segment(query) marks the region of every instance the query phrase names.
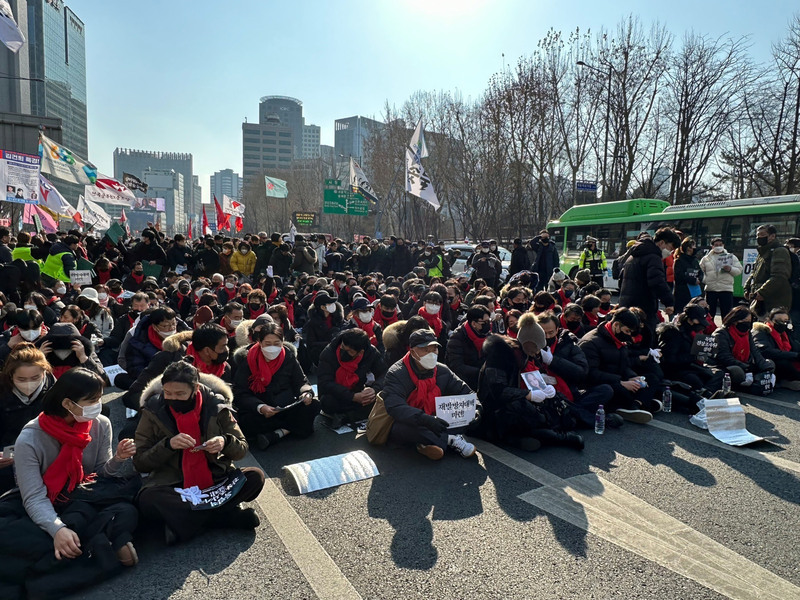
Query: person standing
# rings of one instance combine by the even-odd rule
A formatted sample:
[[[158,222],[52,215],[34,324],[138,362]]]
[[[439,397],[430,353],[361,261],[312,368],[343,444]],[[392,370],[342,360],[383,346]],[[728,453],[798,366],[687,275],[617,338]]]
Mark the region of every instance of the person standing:
[[[513,247],[509,271],[509,275],[512,276],[522,271],[529,269],[531,263],[528,260],[528,253],[524,247],[521,238],[516,238],[513,242]]]
[[[683,239],[680,246],[676,252],[676,256],[674,264],[674,294],[675,304],[674,309],[676,313],[680,313],[686,305],[692,298],[700,296],[703,277],[703,272],[696,254],[696,244],[694,240],[688,237]]]
[[[725,316],[733,308],[733,296],[734,278],[742,274],[743,270],[741,263],[735,255],[726,251],[723,238],[716,238],[711,241],[711,251],[700,260],[700,267],[702,271],[705,288],[705,296],[709,306],[710,317],[714,319],[719,306],[721,316]]]
[[[532,265],[532,271],[536,272],[539,276],[539,284],[536,289],[543,289],[549,280],[555,268],[559,267],[560,263],[556,246],[551,241],[549,232],[546,230],[542,230],[539,235],[532,240],[533,249],[537,255]]]
[[[606,257],[602,249],[598,248],[598,241],[595,237],[588,236],[584,248],[580,256],[578,268],[581,270],[585,269],[589,269],[592,280],[602,287],[604,284],[604,277],[607,266]]]
[[[745,286],[745,297],[750,303],[751,310],[759,317],[763,317],[774,308],[781,307],[790,307],[792,303],[792,290],[790,282],[791,270],[791,258],[788,249],[781,245],[777,238],[777,228],[773,225],[762,225],[757,228],[756,237],[758,248],[758,255],[752,273]]]

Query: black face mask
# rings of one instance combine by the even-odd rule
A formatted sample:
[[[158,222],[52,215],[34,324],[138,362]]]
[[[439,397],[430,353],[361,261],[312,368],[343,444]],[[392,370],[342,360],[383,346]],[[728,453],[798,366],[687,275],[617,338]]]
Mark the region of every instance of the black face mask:
[[[570,331],[574,331],[578,329],[581,325],[580,321],[565,321],[567,327]]]
[[[601,303],[600,306],[601,310],[606,311],[610,310],[611,306],[611,303],[609,302],[603,302],[605,303]]]
[[[462,291],[465,292],[469,290],[469,285],[468,283],[464,283],[459,286]]]
[[[193,410],[197,401],[192,397],[188,400],[183,401],[173,400],[166,400],[167,405],[171,408],[177,412],[185,414]]]
[[[339,354],[338,352],[341,362],[350,362],[357,358],[351,355],[347,352],[342,351],[340,347]]]
[[[259,303],[249,303],[248,306],[251,311],[256,311],[260,309],[262,305]]]
[[[484,323],[478,328],[476,332],[480,335],[482,336],[487,335],[490,333],[491,327],[490,323]]]
[[[621,342],[629,342],[633,340],[632,336],[621,331],[615,334],[617,339]]]
[[[514,303],[512,304],[513,308],[522,311],[520,312],[524,312],[528,309],[528,304],[523,302],[521,303]]]
[[[292,295],[288,296],[287,295],[286,300],[289,302],[293,302],[296,300],[296,296]]]
[[[546,245],[549,243],[549,238],[541,238],[541,242]]]
[[[393,318],[395,313],[393,312],[395,311],[387,311],[381,310],[381,313],[384,318],[389,319]]]
[[[551,337],[553,338],[546,338],[546,343],[548,347],[551,347],[556,343],[557,339],[556,337]]]
[[[376,292],[376,289],[372,288],[366,290],[366,293],[372,296],[374,296]]]
[[[133,271],[133,274],[137,276],[141,276],[143,275],[143,271]]]
[[[223,363],[226,362],[229,356],[229,350],[226,348],[224,351],[218,354],[217,358],[212,361],[213,364],[217,364],[218,365]]]
[[[700,323],[701,324],[696,324],[691,326],[691,329],[696,332],[702,332],[706,327],[704,324]]]
[[[749,332],[751,330],[752,324],[751,322],[740,322],[735,324],[735,326],[737,330],[743,333]]]
[[[768,237],[757,237],[756,239],[757,243],[759,246],[763,246],[767,244],[768,242]]]
[[[788,329],[788,323],[773,323],[773,327],[776,332],[781,333],[785,333]]]
[[[565,297],[567,298],[571,298],[573,294],[574,290],[570,289],[566,289],[568,290],[562,290]]]

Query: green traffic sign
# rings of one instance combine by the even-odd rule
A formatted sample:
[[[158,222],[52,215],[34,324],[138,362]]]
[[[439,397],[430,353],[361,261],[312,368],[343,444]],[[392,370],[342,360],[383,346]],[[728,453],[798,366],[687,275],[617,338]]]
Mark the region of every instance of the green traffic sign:
[[[344,214],[356,216],[367,216],[369,211],[369,202],[359,194],[348,190],[340,190],[330,189],[324,191],[323,213],[330,214]]]

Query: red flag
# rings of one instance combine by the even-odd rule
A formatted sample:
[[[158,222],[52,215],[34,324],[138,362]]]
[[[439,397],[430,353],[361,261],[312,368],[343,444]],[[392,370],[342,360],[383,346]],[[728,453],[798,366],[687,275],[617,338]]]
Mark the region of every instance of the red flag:
[[[190,216],[188,223],[187,232],[187,237],[190,241],[192,238],[192,220]]]
[[[231,232],[231,228],[229,220],[231,215],[226,215],[223,211],[215,195],[214,196],[214,201],[216,209],[217,225],[217,232],[226,229]]]
[[[237,216],[235,220],[235,228],[237,233],[241,231],[243,228],[243,221],[242,217],[238,216]]]
[[[203,208],[203,219],[202,223],[203,227],[203,235],[211,235],[211,230],[207,218],[205,206]]]

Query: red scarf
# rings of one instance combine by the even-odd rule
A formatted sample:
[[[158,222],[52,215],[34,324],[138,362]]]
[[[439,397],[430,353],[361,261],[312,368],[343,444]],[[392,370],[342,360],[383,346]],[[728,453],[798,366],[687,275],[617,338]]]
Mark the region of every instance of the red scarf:
[[[148,330],[148,339],[152,345],[154,345],[159,351],[163,350],[163,339],[160,335],[155,329],[153,325],[149,325]]]
[[[251,319],[255,319],[266,312],[266,305],[262,304],[261,304],[259,309],[258,310],[254,310],[253,308],[248,305],[249,314]]]
[[[336,351],[339,367],[336,372],[335,379],[336,383],[346,388],[351,391],[359,382],[360,378],[356,373],[356,371],[363,356],[361,356],[349,361],[342,361],[342,354],[341,345]]]
[[[129,328],[133,327],[134,324],[136,319],[129,314],[128,313],[127,317],[129,320],[130,325]],[[138,315],[137,316],[138,318]]]
[[[182,458],[183,486],[187,488],[197,485],[201,490],[213,486],[214,482],[208,464],[207,453],[202,450],[194,452],[190,450],[182,450]],[[201,392],[198,390],[195,395],[195,408],[187,413],[178,412],[170,407],[170,411],[175,420],[179,432],[190,436],[195,439],[197,444],[201,443],[202,433],[200,427],[200,417],[203,405]]]
[[[271,382],[273,377],[283,364],[286,354],[286,350],[282,347],[279,355],[273,360],[267,361],[263,354],[260,344],[256,343],[250,349],[247,353],[247,362],[251,372],[249,380],[249,386],[252,391],[257,394],[264,392]]]
[[[545,365],[543,368],[546,374],[556,379],[556,383],[554,386],[557,392],[565,396],[570,402],[574,402],[574,397],[571,388],[564,379],[552,371],[550,365]],[[555,350],[559,340],[556,337],[556,341],[549,347],[552,354],[555,354]]]
[[[191,356],[194,360],[193,365],[202,373],[209,374],[218,377],[222,377],[225,371],[226,362],[218,364],[212,363],[208,364],[201,358],[191,342],[185,352],[186,356]]]
[[[229,290],[226,286],[224,289],[226,294],[227,294],[229,302],[234,300],[237,294],[237,291],[235,287],[231,290]]]
[[[618,349],[620,349],[626,344],[617,338],[613,332],[612,326],[612,322],[606,322],[603,326],[607,332]]]
[[[506,333],[507,337],[508,337],[512,339],[517,339],[517,337],[518,333],[514,331],[509,328]]]
[[[384,316],[382,311],[378,308],[374,314],[374,320],[379,324],[385,329],[389,325],[398,322],[399,319],[396,308],[394,311],[392,317],[388,318]]]
[[[713,333],[717,328],[716,324],[715,324],[713,319],[714,318],[709,315],[708,314],[706,318],[707,322],[707,326],[703,331],[704,334],[709,335]]]
[[[599,316],[591,312],[586,312],[585,315],[587,321],[591,327],[597,327],[599,323]]]
[[[52,366],[52,373],[55,379],[57,380],[66,372],[73,368],[73,365],[62,365],[58,366]]]
[[[558,290],[558,295],[560,299],[561,303],[561,306],[564,307],[571,302],[571,299],[566,297],[561,289]]]
[[[786,352],[791,351],[791,343],[788,337],[787,332],[779,333],[774,329],[774,325],[771,323],[767,323],[770,330],[770,334],[773,339],[777,345],[779,350]]]
[[[727,328],[734,342],[732,353],[735,359],[741,362],[749,363],[750,353],[750,332],[741,332],[734,326]]]
[[[479,355],[482,355],[482,350],[485,337],[482,337],[477,334],[469,323],[467,322],[464,327],[466,333],[469,338],[472,342]]]
[[[454,311],[458,311],[461,305],[461,300],[457,299],[455,302],[450,304],[450,308]]]
[[[89,434],[93,421],[82,423],[77,422],[70,426],[63,418],[40,413],[38,420],[39,425],[43,431],[58,441],[62,445],[56,459],[47,469],[42,478],[47,490],[48,497],[53,503],[66,485],[68,492],[72,492],[78,484],[90,479],[92,477],[85,477],[82,462],[82,455],[83,451],[92,439]]]
[[[269,295],[267,300],[267,304],[271,305],[277,296],[278,292],[277,288],[273,288],[272,292]]]
[[[373,295],[366,294],[366,297],[371,304],[374,303],[377,298]]]
[[[632,345],[637,345],[641,344],[643,339],[643,335],[642,334],[639,334],[632,336]]]
[[[375,322],[376,321],[372,320],[368,323],[363,323],[357,315],[354,320],[358,327],[367,333],[371,344],[376,347],[378,346],[378,343],[376,335],[374,331]]]
[[[117,300],[122,296],[123,292],[122,292],[115,294],[110,291],[108,293],[109,297],[114,298],[112,299]]]
[[[443,326],[441,316],[441,312],[432,315],[428,313],[423,305],[418,311],[418,315],[422,316],[428,324],[433,330],[438,340],[441,333]]]
[[[141,285],[142,282],[144,278],[144,273],[141,274],[143,275],[138,276],[133,272],[131,272],[130,276],[137,284]]]
[[[420,409],[430,415],[436,415],[436,407],[435,398],[442,395],[439,387],[436,382],[438,367],[433,369],[433,373],[432,377],[421,379],[417,376],[412,367],[410,353],[406,353],[403,359],[404,364],[414,387],[415,388],[408,397],[407,402],[410,406]]]
[[[105,285],[110,278],[111,274],[111,270],[110,269],[106,271],[97,270],[97,274],[99,283]]]
[[[294,303],[286,301],[285,304],[287,311],[287,317],[291,325],[294,327],[295,319],[294,321],[295,313],[295,308]]]

